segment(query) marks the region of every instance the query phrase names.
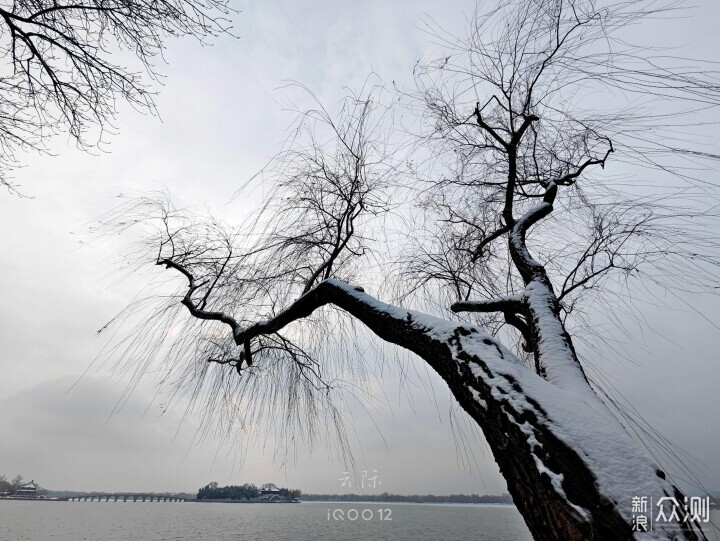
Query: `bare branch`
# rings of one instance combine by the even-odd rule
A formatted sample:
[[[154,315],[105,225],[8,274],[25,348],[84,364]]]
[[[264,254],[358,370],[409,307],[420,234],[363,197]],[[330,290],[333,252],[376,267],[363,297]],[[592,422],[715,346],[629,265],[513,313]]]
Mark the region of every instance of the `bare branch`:
[[[188,290],[181,303],[187,307],[191,315],[199,319],[206,320],[219,321],[229,326],[232,330],[233,336],[237,337],[241,330],[237,322],[231,317],[221,312],[208,311],[198,308],[196,304],[192,301],[192,296],[195,291],[206,284],[206,282],[196,283],[195,279],[191,273],[183,266],[169,259],[164,259],[156,263],[159,265],[164,265],[168,268],[172,268],[182,273],[188,280]],[[236,341],[241,342],[236,337]]]

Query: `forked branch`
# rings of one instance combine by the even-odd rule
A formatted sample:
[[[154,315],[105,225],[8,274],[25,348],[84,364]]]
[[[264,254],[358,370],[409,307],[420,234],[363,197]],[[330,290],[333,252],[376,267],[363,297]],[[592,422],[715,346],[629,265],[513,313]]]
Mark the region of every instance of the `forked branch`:
[[[224,323],[230,326],[233,332],[235,338],[241,330],[241,327],[234,318],[220,311],[210,311],[199,308],[192,299],[193,293],[202,286],[206,285],[206,281],[198,283],[192,273],[184,266],[170,259],[162,259],[155,264],[167,266],[165,268],[172,268],[183,274],[188,280],[188,289],[181,302],[185,306],[193,316],[199,319],[217,321]],[[236,339],[236,343],[242,343]]]

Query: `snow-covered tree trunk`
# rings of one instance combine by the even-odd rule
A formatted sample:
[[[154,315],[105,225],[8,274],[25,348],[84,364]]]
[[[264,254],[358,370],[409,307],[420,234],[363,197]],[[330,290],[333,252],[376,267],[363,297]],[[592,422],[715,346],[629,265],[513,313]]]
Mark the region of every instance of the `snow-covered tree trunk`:
[[[200,284],[186,267],[169,258],[157,262],[182,273],[188,278],[188,291],[182,302],[196,319],[221,321],[231,328],[234,342],[245,349],[234,367],[240,372],[244,363],[251,365],[251,343],[261,337],[271,335],[327,305],[335,305],[363,323],[381,339],[410,350],[424,360],[443,378],[458,403],[481,427],[516,504],[534,537],[541,540],[706,539],[696,522],[687,519],[680,508],[680,520],[672,523],[656,523],[650,532],[633,531],[633,499],[672,497],[683,503],[684,497],[640,444],[635,441],[589,384],[560,316],[559,302],[543,266],[532,258],[526,246],[525,235],[529,227],[552,212],[555,189],[550,185],[544,201],[521,217],[509,229],[509,248],[515,265],[527,286],[518,294],[488,301],[463,301],[451,306],[454,311],[498,311],[521,316],[527,327],[523,332],[535,356],[535,367],[528,366],[496,338],[473,324],[451,321],[386,304],[365,293],[363,289],[332,278],[319,282],[273,317],[245,326],[223,312],[209,311],[192,299]]]
[[[244,364],[252,364],[252,345],[259,339],[279,333],[284,327],[308,316],[324,305],[333,304],[363,323],[381,339],[410,350],[427,362],[444,380],[460,405],[481,427],[516,504],[534,537],[541,540],[705,539],[697,523],[686,519],[686,512],[678,508],[679,520],[672,523],[656,522],[650,532],[636,532],[633,528],[633,497],[657,501],[665,496],[683,503],[684,497],[640,444],[635,441],[593,389],[585,375],[560,314],[560,304],[545,267],[531,256],[525,240],[529,229],[552,212],[557,189],[556,182],[546,182],[543,201],[515,220],[511,212],[505,217],[509,254],[525,286],[519,293],[498,299],[459,302],[450,307],[454,311],[500,312],[519,329],[536,361],[531,368],[496,338],[473,324],[446,320],[380,302],[363,291],[331,277],[317,283],[315,274],[300,296],[270,318],[242,325],[227,313],[206,309],[206,301],[215,282],[206,278],[197,281],[190,268],[172,258],[158,259],[157,263],[179,271],[188,278],[188,290],[182,302],[195,318],[218,321],[231,327],[233,340],[244,351],[232,366],[240,373]],[[202,287],[209,288],[200,302],[192,297]]]
[[[526,234],[529,228],[552,212],[557,186],[552,182],[547,185],[543,202],[512,223],[508,237],[509,253],[526,286],[520,295],[489,301],[455,303],[453,311],[501,311],[520,314],[528,324],[524,334],[535,356],[535,370],[531,369],[490,336],[471,326],[460,326],[440,333],[451,348],[450,356],[460,374],[459,382],[452,368],[447,376],[428,357],[423,356],[445,380],[461,405],[481,426],[517,505],[536,539],[706,539],[698,527],[683,517],[675,524],[656,524],[651,532],[635,532],[632,527],[632,499],[646,497],[655,501],[662,497],[672,497],[683,503],[684,497],[642,447],[630,437],[627,431],[591,387],[560,316],[559,302],[544,267],[531,256],[526,246]],[[438,335],[437,328],[447,328],[447,324],[433,324],[432,335]]]
[[[704,539],[702,532],[691,522],[656,526],[652,532],[632,532],[632,498],[673,496],[682,501],[682,495],[640,445],[636,443],[588,385],[583,389],[577,380],[570,389],[543,379],[492,336],[473,325],[448,321],[379,302],[362,291],[337,280],[329,280],[319,284],[276,318],[236,333],[236,339],[241,342],[259,334],[276,330],[326,304],[334,304],[357,318],[381,338],[414,352],[423,359],[442,377],[461,406],[481,427],[516,504],[534,537],[541,540]]]

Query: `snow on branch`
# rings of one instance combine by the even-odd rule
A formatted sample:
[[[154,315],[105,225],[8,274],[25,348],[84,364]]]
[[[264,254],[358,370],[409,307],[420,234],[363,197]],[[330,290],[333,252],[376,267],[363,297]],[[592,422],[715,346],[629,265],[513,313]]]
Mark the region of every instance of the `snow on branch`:
[[[515,295],[486,300],[474,301],[460,301],[451,305],[450,309],[455,313],[464,312],[518,312],[522,309],[523,297],[520,293],[519,295]]]

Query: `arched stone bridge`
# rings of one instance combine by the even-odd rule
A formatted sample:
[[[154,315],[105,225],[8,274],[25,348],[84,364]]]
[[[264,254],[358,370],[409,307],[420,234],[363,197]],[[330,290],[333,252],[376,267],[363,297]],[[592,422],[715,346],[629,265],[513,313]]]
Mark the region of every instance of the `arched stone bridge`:
[[[145,502],[184,502],[185,498],[176,497],[172,495],[162,494],[136,493],[114,493],[110,494],[97,494],[77,496],[71,496],[66,499],[69,501],[122,502],[136,502],[140,501]]]

